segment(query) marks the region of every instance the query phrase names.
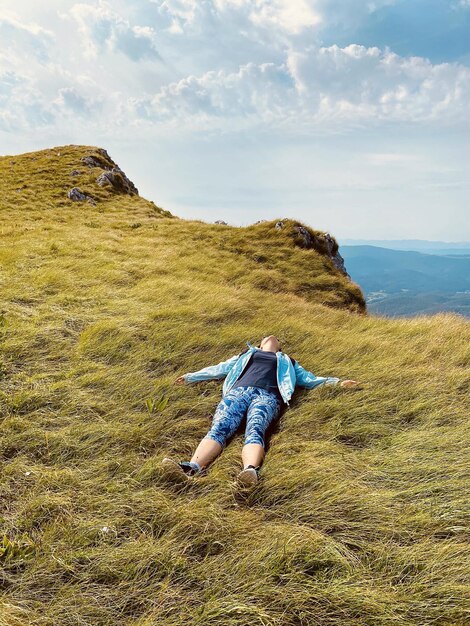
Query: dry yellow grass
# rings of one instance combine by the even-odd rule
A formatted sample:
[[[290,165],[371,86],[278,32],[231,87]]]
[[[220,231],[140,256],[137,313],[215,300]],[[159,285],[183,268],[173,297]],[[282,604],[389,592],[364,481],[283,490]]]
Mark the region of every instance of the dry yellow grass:
[[[73,626],[200,626],[363,626],[463,626],[468,621],[468,421],[470,325],[463,317],[451,314],[396,320],[364,315],[361,290],[338,273],[327,258],[294,245],[290,220],[282,231],[274,229],[275,221],[239,228],[178,219],[145,199],[114,194],[93,184],[97,173],[80,166],[80,159],[97,148],[64,145],[53,150],[0,159],[1,416],[0,453],[3,542],[0,546],[0,626]],[[269,332],[281,337],[284,350],[316,374],[363,380],[362,389],[299,390],[271,438],[261,482],[248,496],[237,495],[233,481],[238,470],[242,436],[238,434],[205,478],[184,487],[166,482],[159,467],[162,456],[186,457],[207,429],[221,393],[221,381],[174,386],[176,376],[228,358]],[[96,197],[97,206],[70,202],[64,194],[74,184]],[[164,410],[149,411],[147,400],[169,398]],[[70,184],[70,169],[84,169],[82,182]]]

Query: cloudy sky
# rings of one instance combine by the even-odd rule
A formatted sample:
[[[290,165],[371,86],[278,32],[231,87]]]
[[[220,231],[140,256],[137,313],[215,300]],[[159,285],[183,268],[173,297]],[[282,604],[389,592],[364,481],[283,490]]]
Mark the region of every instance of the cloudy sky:
[[[141,194],[179,216],[211,222],[220,218],[234,225],[246,225],[261,219],[292,217],[342,238],[416,238],[455,241],[470,240],[470,0],[104,0],[76,2],[72,0],[2,0],[0,4],[0,154],[11,154],[73,143],[104,146],[140,189]]]

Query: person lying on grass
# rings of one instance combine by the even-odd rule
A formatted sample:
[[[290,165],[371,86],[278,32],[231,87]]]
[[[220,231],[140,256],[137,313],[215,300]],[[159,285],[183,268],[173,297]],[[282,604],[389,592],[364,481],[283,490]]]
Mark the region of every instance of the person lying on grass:
[[[282,351],[280,343],[276,336],[270,335],[263,338],[258,348],[247,342],[248,348],[231,358],[216,365],[180,376],[175,380],[175,384],[193,383],[198,381],[224,378],[222,398],[216,409],[210,430],[200,442],[189,462],[177,462],[169,458],[163,459],[162,464],[168,472],[185,477],[192,477],[200,474],[221,453],[230,437],[236,432],[246,414],[245,439],[242,454],[243,470],[237,475],[238,482],[243,485],[257,484],[259,477],[259,470],[265,454],[265,434],[267,429],[276,419],[289,403],[296,386],[305,387],[311,389],[320,385],[337,385],[339,382],[341,387],[352,387],[361,383],[353,380],[344,380],[334,377],[318,377],[305,369],[297,362]]]

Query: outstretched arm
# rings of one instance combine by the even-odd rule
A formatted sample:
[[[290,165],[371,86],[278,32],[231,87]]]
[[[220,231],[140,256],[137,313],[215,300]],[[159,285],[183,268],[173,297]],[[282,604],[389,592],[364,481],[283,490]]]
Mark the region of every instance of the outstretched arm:
[[[304,368],[297,362],[295,362],[294,368],[296,376],[296,385],[310,389],[312,389],[320,385],[335,385],[339,383],[340,379],[336,377],[319,377]]]
[[[299,363],[295,362],[294,364],[294,368],[296,376],[296,385],[305,387],[311,389],[320,385],[338,385],[342,387],[354,387],[360,384],[358,381],[352,380],[344,380],[340,382],[340,379],[336,377],[319,377],[302,367]]]
[[[229,359],[221,362],[215,365],[209,366],[195,372],[186,373],[178,378],[176,382],[182,382],[191,383],[206,380],[220,379],[225,377],[237,361],[240,355],[237,354]]]

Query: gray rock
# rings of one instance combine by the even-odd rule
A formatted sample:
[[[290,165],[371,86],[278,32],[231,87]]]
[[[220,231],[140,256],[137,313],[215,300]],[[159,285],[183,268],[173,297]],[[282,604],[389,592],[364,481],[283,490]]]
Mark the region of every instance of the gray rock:
[[[307,248],[311,248],[315,247],[314,244],[314,240],[311,234],[304,227],[300,226],[294,226],[294,231],[298,232],[301,238],[303,243],[303,247]]]
[[[97,184],[102,187],[109,185],[116,191],[125,193],[131,195],[138,195],[138,190],[134,184],[118,166],[114,166],[110,171],[106,171],[99,175],[96,180]]]
[[[87,156],[80,159],[84,164],[91,168],[95,167],[107,170],[111,170],[113,166],[109,162],[103,158],[98,157],[94,156]]]
[[[351,278],[346,270],[344,260],[340,254],[338,245],[334,238],[328,233],[323,234],[325,235],[313,235],[304,227],[299,224],[292,227],[298,237],[297,242],[301,247],[309,249],[314,249],[321,254],[327,256],[338,270],[350,279]],[[278,221],[275,226],[276,229],[282,229],[285,225],[283,221]]]
[[[222,220],[217,220],[213,223],[217,224],[228,225],[227,222],[226,222]]]
[[[346,271],[344,259],[340,254],[338,245],[334,239],[329,233],[325,233],[325,235],[323,238],[327,251],[328,255],[331,259],[335,267],[338,269],[348,277],[351,278],[347,271]]]
[[[70,172],[70,176],[77,176],[82,174],[82,172],[78,170],[75,169]]]
[[[96,201],[90,196],[81,191],[78,187],[74,187],[67,192],[68,198],[75,202],[87,202],[93,206],[96,206]]]
[[[112,170],[112,168],[116,166],[116,164],[109,155],[106,150],[100,148],[96,150],[96,154],[86,156],[81,159],[82,162],[89,167],[98,167],[105,170]]]
[[[102,148],[98,148],[97,151],[100,155],[106,159],[111,162],[113,162],[113,161],[110,156],[106,150]]]
[[[108,186],[113,190],[120,193],[125,193],[129,195],[139,195],[138,189],[134,184],[110,157],[106,150],[98,148],[94,154],[85,156],[81,160],[83,164],[91,168],[98,168],[103,171],[96,179],[97,184],[102,187]]]
[[[82,202],[87,200],[88,196],[84,193],[77,187],[72,187],[67,193],[67,197],[73,201],[77,201]]]

